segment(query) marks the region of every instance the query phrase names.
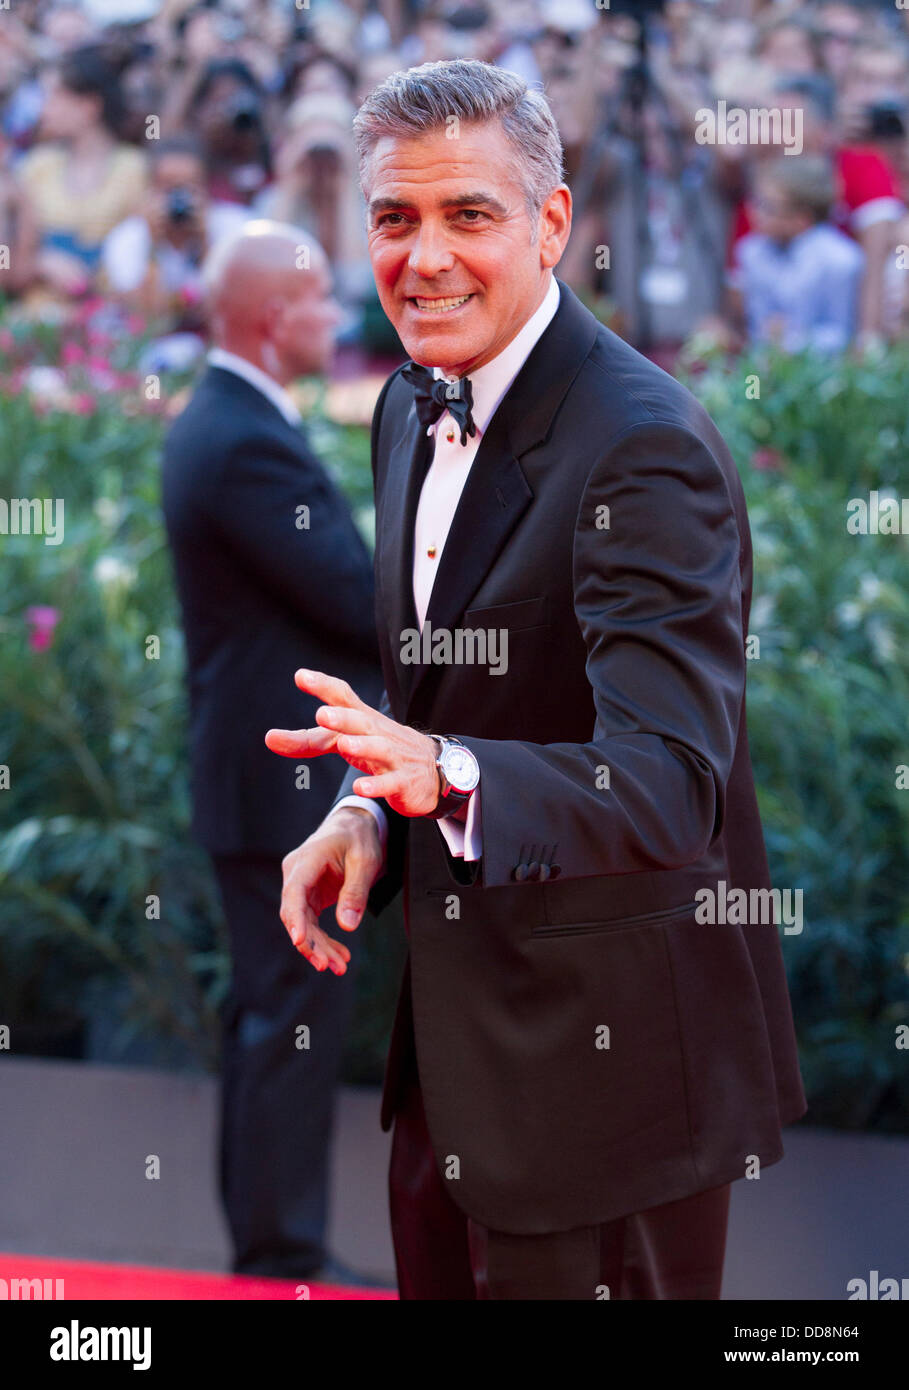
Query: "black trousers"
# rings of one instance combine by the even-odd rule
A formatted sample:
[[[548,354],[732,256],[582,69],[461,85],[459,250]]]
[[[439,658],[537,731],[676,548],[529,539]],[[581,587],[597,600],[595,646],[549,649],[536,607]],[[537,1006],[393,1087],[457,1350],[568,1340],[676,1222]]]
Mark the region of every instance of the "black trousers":
[[[452,1199],[433,1156],[414,1059],[401,1091],[396,1111],[389,1179],[391,1222],[401,1300],[719,1299],[722,1278],[730,1191],[729,1184],[600,1225],[541,1235],[512,1235],[480,1225],[465,1215]]]
[[[212,857],[228,927],[232,960],[232,987],[224,1008],[220,1142],[220,1190],[233,1243],[235,1272],[294,1278],[314,1273],[324,1261],[329,1162],[335,1088],[353,996],[353,960],[344,977],[315,971],[295,949],[279,917],[282,880],[281,859],[256,855]],[[321,925],[337,936],[333,908],[322,914]]]

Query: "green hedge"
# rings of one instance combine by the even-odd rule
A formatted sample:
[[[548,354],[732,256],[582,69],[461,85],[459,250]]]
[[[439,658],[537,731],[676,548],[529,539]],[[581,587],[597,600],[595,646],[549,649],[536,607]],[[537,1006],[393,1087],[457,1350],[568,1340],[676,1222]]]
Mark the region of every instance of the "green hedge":
[[[909,789],[899,788],[897,768],[909,764],[909,535],[850,535],[846,504],[875,490],[908,495],[906,451],[909,440],[909,355],[903,350],[858,361],[770,355],[731,363],[716,359],[689,381],[722,430],[745,482],[755,551],[755,598],[750,629],[760,640],[760,656],[749,665],[748,706],[752,756],[774,882],[804,892],[805,927],[783,939],[812,1120],[833,1125],[909,1131],[909,1051],[897,1048],[898,1030],[909,1023]]]
[[[226,937],[207,856],[190,840],[183,641],[159,503],[160,445],[185,381],[165,382],[160,400],[147,400],[145,383],[131,367],[137,349],[88,324],[65,339],[52,329],[0,333],[0,498],[63,499],[64,542],[53,546],[36,535],[0,535],[0,763],[9,768],[9,788],[0,792],[0,1023],[10,1027],[12,1050],[79,1054],[86,1046],[95,1058],[214,1068],[219,1052],[218,1010],[229,982]],[[403,949],[400,911],[389,910],[379,928],[368,920],[359,936],[359,1004],[350,1035],[344,1075],[355,1082],[380,1080]],[[369,541],[372,523],[368,432],[316,419],[312,429],[318,446],[348,493]]]
[[[158,1063],[212,1067],[217,1061],[217,1011],[227,980],[223,938],[207,860],[189,841],[182,642],[158,505],[159,444],[165,423],[162,403],[150,402],[122,362],[105,382],[101,366],[70,352],[63,384],[28,375],[36,365],[59,363],[60,338],[13,337],[0,335],[0,496],[65,499],[65,543],[50,547],[35,537],[0,536],[4,562],[0,609],[0,761],[10,768],[10,788],[0,792],[0,1018],[22,1037],[37,1020],[51,1024],[115,1010],[119,1027],[109,1055],[127,1056],[130,1038],[140,1039]],[[845,525],[847,499],[888,487],[900,492],[909,422],[906,356],[862,363],[793,359],[701,363],[689,380],[712,413],[741,465],[757,551],[753,629],[761,655],[749,665],[752,750],[774,878],[779,887],[803,888],[806,920],[803,934],[783,938],[813,1119],[829,1124],[909,1130],[909,1053],[896,1049],[896,1027],[909,1021],[909,792],[896,788],[896,767],[909,762],[909,542],[905,536],[850,536]],[[363,928],[359,1009],[344,1070],[350,1080],[378,1080],[403,945],[399,910]],[[367,534],[371,523],[368,432],[314,421],[320,453],[345,487]],[[158,659],[145,655],[150,634],[161,639]],[[60,615],[51,633],[44,608]]]

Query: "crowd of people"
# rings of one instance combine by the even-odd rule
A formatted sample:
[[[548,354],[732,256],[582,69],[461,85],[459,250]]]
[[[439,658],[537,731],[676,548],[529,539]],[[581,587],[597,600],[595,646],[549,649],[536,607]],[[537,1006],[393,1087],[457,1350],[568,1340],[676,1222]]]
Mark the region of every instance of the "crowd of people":
[[[574,232],[559,273],[613,328],[660,359],[700,332],[732,349],[757,340],[830,351],[909,333],[907,190],[909,183],[909,9],[854,0],[668,0],[661,6],[585,0],[239,0],[21,0],[0,15],[0,285],[6,315],[61,321],[90,295],[144,319],[168,346],[164,361],[190,360],[205,342],[200,273],[207,250],[251,218],[265,217],[306,227],[327,252],[345,319],[340,339],[380,353],[397,345],[372,289],[351,122],[358,104],[379,81],[396,69],[442,58],[475,57],[500,64],[543,86],[559,123],[575,206]],[[704,113],[721,109],[795,114],[740,142],[716,121],[712,138],[704,139]],[[768,131],[792,131],[788,148]]]

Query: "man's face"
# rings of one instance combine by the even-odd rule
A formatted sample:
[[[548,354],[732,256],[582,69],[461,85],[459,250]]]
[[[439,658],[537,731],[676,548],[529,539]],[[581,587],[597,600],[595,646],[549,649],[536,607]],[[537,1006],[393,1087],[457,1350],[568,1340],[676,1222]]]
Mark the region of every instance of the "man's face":
[[[541,214],[535,242],[512,146],[497,122],[461,126],[458,138],[448,139],[444,129],[416,138],[383,137],[373,150],[368,186],[370,256],[380,301],[412,359],[426,366],[443,368],[448,375],[462,376],[494,358],[509,343],[543,299],[550,267],[558,262],[570,228],[570,196],[566,190],[550,196]]]
[[[777,71],[790,74],[811,74],[817,69],[811,42],[806,32],[797,26],[782,26],[769,34],[761,52],[763,60]]]
[[[42,137],[51,140],[66,140],[72,138],[98,122],[101,111],[101,100],[98,96],[74,92],[65,86],[57,72],[51,71],[45,78],[43,85],[44,102],[41,114],[40,130]]]
[[[176,189],[191,190],[201,202],[205,200],[205,170],[203,162],[191,153],[173,151],[160,156],[153,167],[153,178],[156,191],[166,195]]]
[[[810,220],[807,215],[793,208],[782,190],[770,179],[759,181],[753,205],[753,217],[755,228],[758,232],[781,245],[786,245],[810,225]]]
[[[826,69],[839,85],[853,60],[856,43],[864,25],[863,17],[850,7],[835,5],[823,6],[819,13],[823,59]]]
[[[308,270],[300,270],[290,274],[288,291],[281,299],[280,311],[273,325],[271,339],[285,372],[286,379],[291,380],[298,376],[325,372],[329,368],[334,348],[336,330],[341,318],[339,307],[333,296],[330,271],[324,259],[314,257]]]
[[[247,84],[225,73],[213,82],[204,100],[198,105],[194,114],[194,122],[212,150],[220,154],[242,151],[256,147],[260,132],[258,100]]]

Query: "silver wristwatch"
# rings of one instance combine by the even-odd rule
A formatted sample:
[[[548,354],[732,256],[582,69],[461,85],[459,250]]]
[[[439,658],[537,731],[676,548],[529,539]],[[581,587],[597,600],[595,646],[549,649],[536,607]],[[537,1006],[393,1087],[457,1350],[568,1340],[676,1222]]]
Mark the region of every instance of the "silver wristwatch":
[[[439,775],[440,793],[436,807],[426,814],[431,818],[441,819],[452,814],[468,801],[479,783],[480,771],[476,756],[459,740],[452,737],[429,735],[439,748],[436,763]]]

